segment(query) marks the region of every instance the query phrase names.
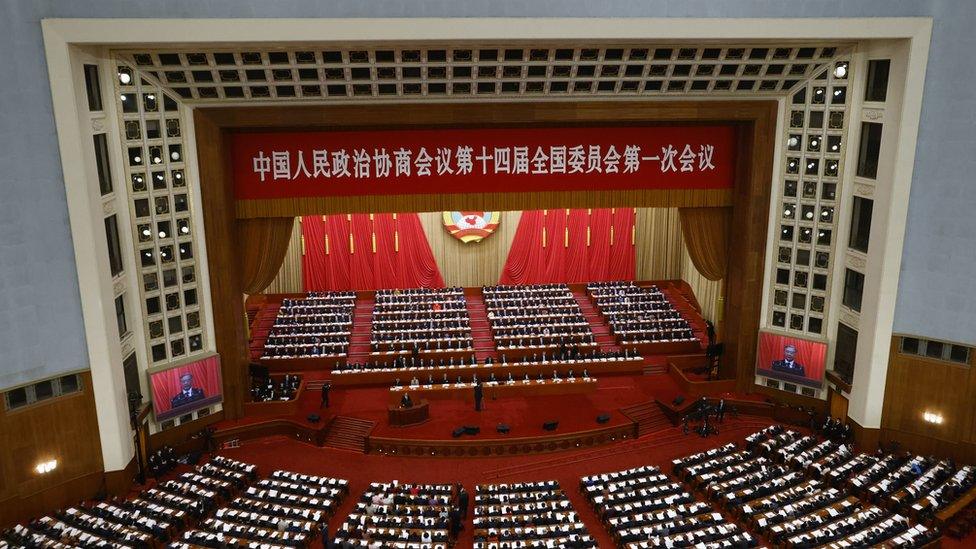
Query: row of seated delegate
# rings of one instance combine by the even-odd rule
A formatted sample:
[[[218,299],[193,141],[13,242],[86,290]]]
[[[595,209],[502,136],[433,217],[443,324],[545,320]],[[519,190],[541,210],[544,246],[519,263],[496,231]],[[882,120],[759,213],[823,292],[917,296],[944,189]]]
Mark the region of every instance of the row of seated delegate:
[[[213,515],[197,523],[195,528],[184,532],[180,538],[168,546],[174,549],[189,549],[195,547],[221,548],[231,546],[263,548],[304,548],[326,531],[327,522],[348,492],[348,480],[300,474],[279,470],[236,493],[236,497],[230,498]]]
[[[415,356],[422,352],[451,351],[473,351],[470,321],[462,288],[427,289],[420,288],[399,292],[381,291],[377,293],[372,315],[371,336],[371,354],[409,354]]]
[[[372,483],[364,492],[349,516],[339,528],[335,537],[335,546],[372,547],[394,547],[409,549],[448,549],[460,529],[461,511],[458,502],[459,489],[454,485],[406,484],[394,481],[389,483]]]
[[[747,548],[759,545],[754,537],[713,510],[710,505],[697,499],[685,490],[684,486],[653,466],[643,466],[626,470],[583,477],[580,482],[580,489],[590,502],[617,544],[622,547],[728,547]]]
[[[34,521],[25,526],[19,525],[0,535],[9,547],[121,547],[144,548],[155,547],[155,542],[167,542],[187,525],[204,517],[214,508],[219,499],[243,487],[253,478],[254,470],[252,466],[221,458],[143,492],[136,498],[129,500],[116,499],[91,505],[72,507]]]
[[[587,289],[601,313],[606,319],[612,332],[621,344],[692,341],[696,339],[689,323],[657,287],[643,287],[631,282],[606,282],[588,284]]]
[[[581,352],[598,346],[580,306],[567,284],[550,284],[548,285],[506,286],[483,287],[485,307],[496,347],[499,351],[512,350],[529,350],[565,352],[571,348],[579,348]]]
[[[347,355],[352,325],[353,313],[355,302],[355,292],[315,292],[298,299],[285,299],[278,310],[276,320],[265,341],[262,359],[276,359],[318,357],[339,357]]]
[[[510,378],[521,379],[523,375],[513,375],[511,370],[518,369],[533,377],[557,368],[567,376],[573,373],[588,377],[587,369],[596,365],[618,365],[622,368],[642,361],[639,353],[626,349],[616,351],[593,351],[573,354],[574,358],[559,359],[545,354],[521,357],[510,362],[503,355],[497,362],[489,356],[482,365],[473,360],[468,362],[453,358],[436,360],[411,357],[400,357],[390,362],[371,361],[366,363],[340,364],[333,368],[332,375],[337,376],[376,373],[388,373],[395,374],[405,381],[413,376],[430,385],[436,382],[450,383],[460,377],[467,382],[473,382],[476,377],[482,381],[503,381]]]
[[[859,547],[881,545],[892,547],[921,547],[938,538],[939,533],[921,524],[912,525],[907,515],[894,508],[887,509],[867,503],[856,497],[850,479],[886,460],[880,459],[858,460],[863,462],[859,469],[846,469],[849,473],[833,474],[854,458],[846,445],[812,436],[804,436],[778,426],[772,426],[746,437],[746,450],[741,449],[734,443],[675,460],[673,464],[674,473],[705,491],[716,503],[754,528],[774,544],[800,548],[825,546],[834,547]],[[870,476],[882,476],[879,471]]]
[[[481,485],[476,486],[474,517],[474,549],[488,549],[534,547],[593,548],[597,546],[557,481],[509,484]]]

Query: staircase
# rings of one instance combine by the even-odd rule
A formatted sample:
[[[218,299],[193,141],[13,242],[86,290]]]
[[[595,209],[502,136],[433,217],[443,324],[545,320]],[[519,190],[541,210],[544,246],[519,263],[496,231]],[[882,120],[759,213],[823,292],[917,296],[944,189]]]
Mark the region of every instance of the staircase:
[[[370,347],[372,315],[375,302],[374,298],[365,298],[356,301],[354,308],[352,325],[350,337],[350,344],[347,356],[347,362],[351,363],[364,362],[368,359],[371,351]]]
[[[466,297],[466,305],[470,320],[472,336],[476,359],[480,363],[484,363],[485,359],[491,357],[495,362],[498,359],[498,355],[483,299],[482,295],[470,295]]]
[[[655,401],[649,401],[649,402],[621,408],[620,412],[637,424],[637,436],[640,437],[672,427],[672,423],[665,415]]]
[[[322,446],[350,450],[365,453],[367,439],[376,422],[345,416],[336,416],[329,428]]]
[[[585,290],[575,290],[573,293],[575,299],[580,307],[584,317],[589,324],[595,340],[600,345],[600,351],[605,352],[620,351],[621,349],[615,337],[611,332],[609,326],[589,297]]]
[[[254,314],[253,320],[250,324],[250,340],[249,347],[251,360],[257,360],[262,356],[264,347],[271,329],[275,322],[281,303],[264,303],[260,307]]]
[[[677,288],[669,284],[669,285],[660,288],[668,300],[672,305],[690,325],[694,335],[699,341],[703,349],[707,346],[707,331],[704,320],[700,312],[694,307],[686,296]]]
[[[321,391],[322,387],[323,387],[327,380],[308,380],[305,385],[305,391]]]
[[[653,375],[666,374],[668,371],[668,364],[666,356],[652,355],[652,356],[644,358],[644,362],[643,375]]]

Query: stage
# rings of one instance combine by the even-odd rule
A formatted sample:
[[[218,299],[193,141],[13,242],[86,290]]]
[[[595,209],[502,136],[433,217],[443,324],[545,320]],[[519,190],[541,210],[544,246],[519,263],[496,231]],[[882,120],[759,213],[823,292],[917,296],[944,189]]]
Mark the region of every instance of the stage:
[[[472,402],[462,399],[430,400],[430,419],[418,425],[392,427],[387,421],[389,389],[385,387],[350,388],[333,387],[330,393],[330,408],[321,407],[321,391],[316,388],[303,390],[296,403],[297,412],[286,415],[250,414],[238,420],[227,420],[215,423],[217,441],[230,436],[242,439],[275,434],[275,425],[288,427],[278,434],[294,435],[296,430],[302,431],[310,442],[322,440],[332,421],[338,417],[374,422],[367,447],[370,452],[389,452],[391,447],[408,447],[413,444],[433,445],[439,443],[469,445],[563,440],[576,436],[585,438],[604,433],[619,439],[624,432],[631,439],[636,432],[636,422],[620,410],[673,398],[680,393],[678,385],[669,373],[650,375],[608,375],[597,378],[596,389],[592,392],[567,395],[536,395],[484,399],[482,412],[476,412]],[[465,425],[478,427],[481,433],[456,439],[451,436],[454,429]],[[305,386],[318,387],[314,380],[325,378],[326,372],[306,372]],[[542,424],[547,421],[559,421],[556,431],[543,431]],[[661,428],[671,426],[654,404],[650,409],[657,411]],[[497,433],[496,426],[506,424],[511,430],[506,434]],[[601,425],[595,419],[604,413],[610,419]],[[319,423],[308,422],[309,414],[320,415]],[[553,450],[544,448],[527,452]]]

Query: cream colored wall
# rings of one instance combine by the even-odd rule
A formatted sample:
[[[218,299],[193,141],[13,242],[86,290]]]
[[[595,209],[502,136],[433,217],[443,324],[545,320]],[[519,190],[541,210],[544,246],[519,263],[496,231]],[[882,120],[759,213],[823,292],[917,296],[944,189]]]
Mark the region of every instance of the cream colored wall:
[[[494,234],[477,243],[464,243],[450,235],[443,225],[442,212],[430,212],[418,214],[435,258],[446,285],[453,286],[472,287],[497,284],[503,268],[521,216],[521,211],[501,212],[501,221]]]

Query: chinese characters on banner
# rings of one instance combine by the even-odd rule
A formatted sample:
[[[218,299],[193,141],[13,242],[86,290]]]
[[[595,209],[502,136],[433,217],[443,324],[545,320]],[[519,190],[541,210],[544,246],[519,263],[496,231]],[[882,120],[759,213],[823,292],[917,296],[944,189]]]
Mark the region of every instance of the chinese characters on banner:
[[[732,187],[734,168],[734,128],[725,126],[637,127],[565,128],[454,130],[415,130],[253,134],[233,134],[232,149],[236,194],[238,199],[266,199],[296,197],[489,192],[655,189],[719,189]]]

